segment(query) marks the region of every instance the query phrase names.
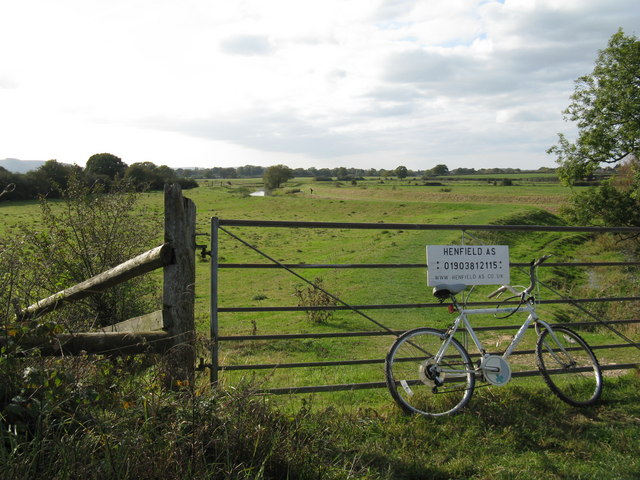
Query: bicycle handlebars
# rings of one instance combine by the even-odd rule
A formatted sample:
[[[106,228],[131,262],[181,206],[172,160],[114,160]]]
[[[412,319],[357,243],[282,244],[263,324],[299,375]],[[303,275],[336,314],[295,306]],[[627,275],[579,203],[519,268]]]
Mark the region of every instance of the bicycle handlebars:
[[[533,291],[535,287],[536,282],[535,273],[535,269],[547,260],[552,255],[545,255],[537,259],[532,260],[530,264],[530,269],[529,273],[530,277],[530,285],[524,290],[520,293],[516,292],[511,286],[507,285],[503,285],[493,292],[488,295],[488,298],[492,298],[502,293],[507,290],[509,290],[515,293],[524,297]]]

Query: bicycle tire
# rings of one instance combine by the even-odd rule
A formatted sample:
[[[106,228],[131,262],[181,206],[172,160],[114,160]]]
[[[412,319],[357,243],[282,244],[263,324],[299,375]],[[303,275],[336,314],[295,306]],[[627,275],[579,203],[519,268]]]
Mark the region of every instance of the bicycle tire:
[[[544,330],[539,336],[536,347],[536,354],[537,364],[545,382],[555,395],[570,405],[578,407],[594,405],[601,396],[603,386],[602,373],[597,358],[586,342],[574,331],[565,327],[554,327],[553,331],[558,341],[569,354],[564,353],[554,339],[549,330]]]
[[[439,364],[433,361],[433,357],[447,338],[446,332],[429,328],[417,328],[400,335],[391,346],[385,360],[385,379],[392,397],[405,413],[436,417],[454,414],[464,407],[469,402],[475,386],[475,377],[474,368],[467,351],[455,338],[451,338],[443,359]]]

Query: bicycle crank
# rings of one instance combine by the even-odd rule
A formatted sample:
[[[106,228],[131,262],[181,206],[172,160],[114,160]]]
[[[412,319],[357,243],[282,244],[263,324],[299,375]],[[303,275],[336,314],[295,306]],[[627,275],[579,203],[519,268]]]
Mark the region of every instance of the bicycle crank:
[[[496,386],[504,386],[511,380],[511,369],[508,362],[503,357],[495,355],[486,355],[482,361],[480,368],[483,374],[484,379],[489,383]]]

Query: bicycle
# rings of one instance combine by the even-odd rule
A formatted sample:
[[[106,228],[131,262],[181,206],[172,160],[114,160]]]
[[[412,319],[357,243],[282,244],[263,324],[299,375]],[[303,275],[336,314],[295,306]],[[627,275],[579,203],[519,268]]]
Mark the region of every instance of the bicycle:
[[[545,382],[555,395],[572,406],[591,406],[599,400],[602,390],[602,374],[598,361],[588,344],[576,333],[570,329],[562,326],[553,327],[538,317],[533,292],[536,285],[536,268],[550,256],[544,256],[530,263],[530,285],[521,291],[509,285],[503,285],[488,296],[492,298],[510,290],[515,296],[504,301],[520,298],[518,306],[472,309],[468,309],[457,301],[456,296],[467,288],[464,284],[437,285],[433,290],[434,296],[442,302],[449,298],[452,302],[449,306],[450,313],[458,312],[457,317],[446,331],[425,327],[413,329],[399,336],[391,346],[385,360],[385,378],[392,397],[405,412],[437,417],[457,413],[469,402],[478,379],[496,386],[506,385],[511,380],[511,369],[507,360],[524,336],[532,322],[538,337],[535,350],[537,366]],[[520,311],[529,313],[526,319],[502,355],[489,354],[473,329],[468,317],[473,315],[490,314],[504,314],[508,316]],[[458,331],[467,332],[479,353],[479,360],[474,364],[466,348],[454,337]]]

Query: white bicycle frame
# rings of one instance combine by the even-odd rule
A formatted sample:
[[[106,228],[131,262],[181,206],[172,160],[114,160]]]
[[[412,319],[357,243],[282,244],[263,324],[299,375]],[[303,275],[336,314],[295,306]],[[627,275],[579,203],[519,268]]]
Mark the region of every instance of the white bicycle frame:
[[[446,332],[446,338],[438,351],[434,357],[435,362],[438,364],[442,361],[452,338],[462,325],[465,331],[468,333],[483,359],[489,356],[480,340],[473,329],[467,316],[476,315],[501,313],[510,314],[515,313],[519,311],[528,312],[528,316],[504,352],[501,357],[505,362],[516,348],[524,336],[529,327],[532,323],[536,323],[536,332],[539,333],[538,325],[540,325],[549,331],[552,337],[564,354],[571,358],[567,351],[563,348],[561,343],[559,343],[551,326],[537,316],[534,305],[527,301],[518,307],[506,308],[494,308],[466,309],[453,302],[460,313]],[[469,373],[474,373],[478,371],[498,371],[490,367],[483,367],[481,362],[480,366],[472,371],[450,370],[446,368],[441,368],[441,372],[454,377],[464,376]]]

